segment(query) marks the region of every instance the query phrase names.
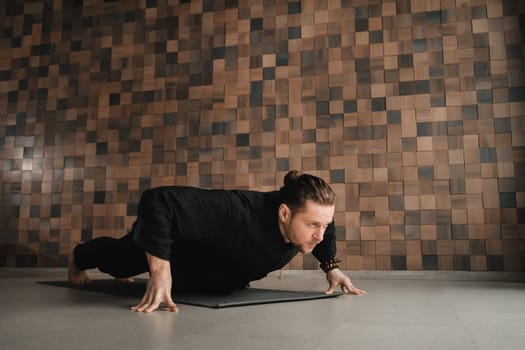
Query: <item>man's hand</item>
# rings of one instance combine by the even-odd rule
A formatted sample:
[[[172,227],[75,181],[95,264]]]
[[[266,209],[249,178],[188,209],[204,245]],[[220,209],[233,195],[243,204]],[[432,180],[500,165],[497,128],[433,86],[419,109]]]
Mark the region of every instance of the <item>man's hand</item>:
[[[146,252],[151,274],[150,279],[147,285],[146,291],[140,303],[130,309],[136,312],[144,312],[148,313],[157,310],[162,303],[168,311],[178,312],[178,308],[172,299],[171,294],[172,280],[171,275],[170,262],[156,257]]]
[[[329,289],[324,293],[328,294],[332,294],[339,285],[342,291],[346,293],[351,293],[357,295],[361,295],[366,294],[366,291],[356,288],[352,283],[349,277],[344,274],[340,269],[336,268],[328,272],[326,275],[327,280],[329,284]]]

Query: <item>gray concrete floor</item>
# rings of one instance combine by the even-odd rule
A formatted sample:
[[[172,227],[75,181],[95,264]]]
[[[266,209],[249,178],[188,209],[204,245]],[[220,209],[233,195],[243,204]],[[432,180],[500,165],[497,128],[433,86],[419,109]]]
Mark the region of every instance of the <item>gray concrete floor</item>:
[[[175,314],[159,310],[151,314],[139,314],[129,311],[129,307],[138,301],[134,299],[36,284],[37,280],[64,280],[65,269],[20,269],[0,268],[0,349],[190,349],[194,350],[237,349],[320,349],[523,349],[525,342],[525,283],[515,280],[523,279],[523,275],[514,275],[434,273],[384,273],[350,272],[355,285],[368,291],[366,296],[343,296],[328,299],[216,309],[179,305],[180,312]],[[275,273],[252,285],[261,288],[305,290],[323,290],[327,287],[323,275],[316,271],[284,271],[282,279]],[[98,279],[102,274],[91,274]]]

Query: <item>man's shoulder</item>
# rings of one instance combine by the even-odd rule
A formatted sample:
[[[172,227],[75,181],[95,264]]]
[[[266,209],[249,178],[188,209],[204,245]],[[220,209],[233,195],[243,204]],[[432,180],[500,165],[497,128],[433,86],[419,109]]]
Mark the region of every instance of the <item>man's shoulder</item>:
[[[262,201],[269,200],[276,200],[279,196],[279,191],[261,191],[245,189],[231,189],[229,190],[224,190],[227,194],[235,197],[239,197],[244,198],[248,200],[253,200],[257,201],[262,200]]]
[[[230,194],[234,195],[257,196],[274,196],[278,195],[279,191],[261,191],[250,189],[219,188],[204,188],[192,186],[172,185],[162,186],[154,187],[144,191],[144,192],[193,192],[205,194]]]
[[[230,198],[233,199],[237,198],[249,201],[270,200],[275,201],[279,196],[279,191],[260,191],[248,189],[224,189],[204,188],[189,186],[167,185],[169,186],[160,186],[149,189],[143,192],[143,196],[148,197],[157,197],[162,196],[174,198],[181,197],[187,199],[191,197],[198,197],[204,199],[226,199]]]

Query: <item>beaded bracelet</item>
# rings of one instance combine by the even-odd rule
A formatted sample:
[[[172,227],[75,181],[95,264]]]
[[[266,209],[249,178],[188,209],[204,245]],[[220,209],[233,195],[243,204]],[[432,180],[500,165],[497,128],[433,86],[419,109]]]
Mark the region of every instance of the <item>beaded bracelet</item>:
[[[326,262],[320,264],[320,268],[326,273],[332,270],[340,267],[341,260],[334,258]]]

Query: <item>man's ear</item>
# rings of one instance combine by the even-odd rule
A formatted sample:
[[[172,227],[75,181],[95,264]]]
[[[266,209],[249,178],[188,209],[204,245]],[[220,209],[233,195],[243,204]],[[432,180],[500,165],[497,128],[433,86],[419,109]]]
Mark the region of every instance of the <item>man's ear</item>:
[[[289,207],[286,204],[282,203],[279,207],[278,211],[279,217],[280,220],[284,222],[285,221],[291,216],[291,211]]]

